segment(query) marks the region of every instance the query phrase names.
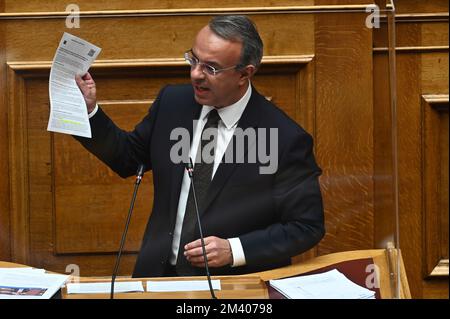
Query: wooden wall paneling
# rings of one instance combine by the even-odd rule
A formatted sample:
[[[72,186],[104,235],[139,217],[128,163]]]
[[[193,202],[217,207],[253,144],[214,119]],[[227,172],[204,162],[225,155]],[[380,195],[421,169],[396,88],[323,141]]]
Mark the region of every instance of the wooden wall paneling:
[[[446,52],[448,49],[448,13],[437,13],[429,14],[423,13],[405,14],[400,13],[396,15],[396,44],[398,52],[432,50]],[[381,28],[376,30],[374,37],[374,45],[375,51],[385,50],[388,46],[387,38],[387,26],[385,19],[381,19]]]
[[[84,253],[106,253],[115,252],[118,247],[118,240],[122,231],[130,199],[133,178],[123,180],[92,155],[82,148],[80,144],[67,135],[55,134],[52,161],[54,168],[55,196],[55,237],[57,254]],[[165,81],[164,76],[170,68],[164,67],[159,71],[152,71],[152,68],[158,69],[155,65],[148,70],[135,67],[131,73],[125,62],[123,68],[103,65],[101,69],[94,67],[92,74],[96,80],[99,93],[99,104],[118,126],[126,130],[131,130],[144,116]],[[153,194],[151,173],[148,173],[142,185],[124,251],[136,253],[139,249],[144,229],[151,210]],[[179,71],[172,76],[182,76],[186,79],[186,72]],[[87,211],[88,215],[81,216],[80,212]]]
[[[435,52],[432,51],[428,52],[424,52],[421,56],[421,89],[423,94],[444,94],[448,93],[448,84],[449,78],[448,71],[449,67],[448,46],[447,48],[447,52],[443,51]]]
[[[443,26],[448,24],[448,13],[425,13],[420,11],[410,12],[400,11],[397,2],[397,79],[398,112],[399,154],[399,183],[400,245],[405,262],[405,266],[413,297],[424,297],[422,274],[423,263],[421,259],[424,252],[422,248],[422,206],[421,161],[424,153],[418,142],[421,138],[421,107],[420,96],[425,92],[436,92],[436,84],[444,82],[438,78],[445,78],[445,57],[448,53],[448,44],[443,41],[448,37],[448,33]],[[377,56],[381,57],[387,46],[385,41],[386,29],[375,37],[374,50]],[[441,59],[425,58],[425,64],[423,58],[434,52],[441,55]],[[424,69],[430,70],[425,74],[423,71],[426,64],[430,65]],[[442,65],[443,69],[436,68],[438,63]],[[425,77],[429,77],[429,81],[424,81]]]
[[[423,281],[423,289],[424,295],[420,298],[429,299],[449,299],[449,284],[447,279],[445,279],[437,277],[433,277]]]
[[[419,0],[395,0],[396,11],[399,13],[418,13],[416,12],[424,13],[449,12],[449,6],[448,1],[444,0],[423,1]]]
[[[311,62],[305,65],[305,70],[298,75],[300,75],[297,81],[297,98],[296,98],[299,102],[299,106],[297,109],[297,113],[296,117],[295,117],[305,130],[311,134],[315,140],[316,134],[316,108],[315,103],[316,99],[315,94],[315,58],[313,58]]]
[[[401,50],[410,50],[415,48],[424,49],[428,49],[435,48],[435,49],[448,47],[448,23],[441,20],[448,20],[448,16],[440,15],[436,15],[435,17],[440,19],[433,21],[433,17],[418,16],[417,19],[405,17],[405,20],[399,20],[397,24],[397,35],[398,33],[397,47]]]
[[[423,6],[411,7],[406,11],[397,3],[397,77],[399,152],[399,174],[400,196],[399,201],[400,225],[400,244],[405,262],[406,270],[413,297],[417,298],[435,296],[448,294],[448,286],[438,279],[428,280],[422,280],[426,267],[425,223],[423,197],[426,191],[425,182],[423,174],[423,160],[427,155],[420,142],[423,137],[423,122],[421,108],[421,95],[448,93],[448,12],[432,11],[429,6],[426,11]],[[386,38],[387,34],[386,25],[382,25],[382,29],[375,33],[374,42],[374,51],[377,61],[382,61],[387,53]],[[385,226],[376,220],[376,231],[384,230]],[[377,220],[382,220],[384,212],[376,209]],[[378,62],[375,66],[377,72],[386,66],[380,67]],[[435,2],[420,2],[432,6]],[[383,117],[377,116],[374,121],[380,121]],[[388,99],[384,96],[384,102],[388,104]],[[376,236],[380,238],[380,234],[376,232]],[[377,93],[374,98],[380,97]]]
[[[19,63],[24,74],[27,97],[26,110],[29,115],[25,131],[28,135],[29,167],[30,251],[30,264],[63,273],[68,264],[75,263],[81,272],[87,275],[107,275],[111,273],[116,251],[123,227],[123,223],[128,207],[120,213],[121,206],[127,206],[131,196],[132,180],[122,181],[79,146],[77,142],[70,137],[52,134],[45,130],[48,119],[48,76],[49,64],[39,69],[34,69],[31,62],[27,71],[26,63]],[[139,248],[142,234],[152,203],[148,197],[152,197],[151,186],[151,175],[147,175],[136,204],[136,208],[128,239],[127,250],[135,253]],[[140,81],[151,81],[150,77],[144,75],[138,70],[125,86],[121,75],[115,74],[116,80],[122,83],[109,85],[114,82],[114,76],[108,76],[106,70],[98,76],[100,87],[108,85],[112,90],[121,87],[121,92],[116,93],[116,98],[121,93],[127,95],[126,88],[133,86],[142,88],[141,92],[155,99],[157,90],[145,91]],[[146,112],[148,105],[144,108],[145,100],[140,102],[117,101],[104,101],[106,110],[114,117],[120,117],[126,107],[131,105],[138,106],[141,112]],[[126,255],[120,268],[122,274],[130,274],[134,265],[135,255]],[[85,184],[88,194],[84,194],[78,189]],[[142,115],[135,109],[130,114],[134,117]],[[124,127],[130,129],[135,120]],[[106,204],[105,194],[111,197]],[[161,78],[159,84],[167,79]],[[124,203],[118,204],[119,199]],[[98,221],[91,218],[98,217]],[[101,184],[105,179],[107,183]]]
[[[344,11],[346,5],[364,5],[373,3],[373,0],[315,0],[315,4],[316,6],[325,5],[334,5],[338,8],[341,8],[342,11]]]
[[[46,125],[48,118],[48,67],[40,77],[36,77],[36,71],[30,71],[26,82],[28,95],[27,110],[30,115],[28,123],[28,130],[30,174],[29,178],[31,221],[30,235],[31,239],[30,264],[60,272],[64,272],[67,265],[76,263],[82,273],[104,275],[111,273],[118,245],[128,207],[124,208],[131,198],[132,179],[122,180],[89,154],[72,137],[46,132]],[[149,213],[152,202],[141,193],[138,197],[134,216],[127,242],[126,251],[133,252],[139,249],[142,231]],[[125,255],[121,267],[121,274],[130,274],[134,265],[135,255]],[[151,181],[148,175],[143,184],[140,191],[150,193]],[[113,116],[128,104],[116,105],[119,111],[111,110]],[[105,110],[114,104],[106,103]],[[123,90],[131,85],[123,86]],[[102,184],[107,179],[108,183]]]
[[[212,10],[218,14],[233,12],[266,12],[276,10],[328,10],[332,11],[341,10],[352,10],[357,9],[364,10],[367,5],[373,3],[373,0],[279,0],[275,1],[269,0],[250,0],[245,2],[245,7],[239,0],[230,0],[218,2],[212,2],[205,0],[200,0],[193,2],[189,0],[165,1],[147,0],[140,0],[128,1],[114,0],[110,1],[104,0],[93,2],[85,0],[79,0],[76,4],[82,12],[106,14],[129,11],[128,12],[134,11],[138,14],[157,13],[166,13],[173,14],[191,12],[202,12]],[[29,15],[35,13],[64,13],[67,9],[68,3],[61,0],[56,0],[46,3],[40,3],[11,0],[5,0],[6,3],[5,8],[6,15]],[[385,1],[375,1],[378,3]]]
[[[405,262],[405,266],[413,299],[422,295],[421,287],[422,283],[421,275],[422,271],[420,262],[422,254],[422,232],[421,201],[422,195],[421,166],[422,151],[420,146],[421,136],[421,129],[420,94],[421,89],[420,80],[421,75],[420,68],[420,54],[412,53],[397,54],[397,103],[398,147],[399,191],[399,212],[400,246]]]
[[[421,99],[421,94],[444,93],[448,91],[448,47],[446,54],[444,49],[437,50],[425,47],[413,47],[407,46],[412,43],[421,43],[424,35],[421,31],[423,26],[415,23],[407,28],[411,43],[404,42],[405,48],[397,54],[398,100],[399,154],[399,180],[400,196],[399,200],[400,222],[400,245],[404,257],[406,269],[413,297],[419,298],[428,296],[427,289],[431,289],[433,296],[440,289],[448,290],[448,284],[446,286],[436,280],[432,282],[423,282],[423,273],[426,268],[426,251],[424,241],[426,236],[423,212],[424,204],[423,199],[426,191],[425,180],[423,180],[423,160],[427,154],[420,142],[423,138],[423,131]],[[438,181],[434,180],[433,184],[437,185]],[[413,36],[419,37],[414,41]]]
[[[374,212],[374,246],[378,248],[387,248],[391,243],[395,244],[396,236],[395,210],[394,183],[394,167],[393,162],[394,158],[393,141],[393,137],[391,97],[391,83],[388,46],[389,48],[389,39],[387,18],[382,18],[380,22],[380,28],[373,28],[373,79],[374,87],[373,91],[374,97]],[[390,1],[381,0],[376,2],[381,6]],[[397,33],[400,25],[396,24]]]
[[[310,64],[309,62],[305,67],[304,71],[299,74],[300,75],[297,80],[297,95],[296,100],[300,101],[295,118],[301,124],[303,128],[313,136],[314,142],[314,152],[317,159],[317,150],[316,111],[315,80],[315,57]],[[319,255],[319,246],[316,246],[298,256],[292,257],[292,263],[301,263],[301,262]],[[320,176],[319,182],[321,185],[321,177]]]
[[[448,224],[449,217],[448,204],[448,120],[448,95],[426,95],[422,97],[422,111],[423,117],[422,148],[424,152],[423,165],[423,177],[424,193],[423,204],[424,208],[423,212],[424,234],[423,242],[424,250],[423,260],[424,268],[424,277],[437,276],[449,276],[448,261]]]
[[[400,216],[400,246],[402,250],[413,297],[423,297],[436,296],[439,290],[448,292],[448,285],[439,280],[423,281],[423,274],[427,268],[427,261],[423,259],[426,254],[426,247],[423,243],[426,236],[422,210],[424,206],[423,197],[426,191],[425,182],[422,178],[423,159],[428,155],[418,142],[423,136],[421,105],[421,94],[448,93],[448,30],[442,26],[448,26],[448,15],[432,14],[428,16],[421,13],[416,13],[411,17],[404,16],[399,22],[397,32],[397,38],[399,39],[398,58],[401,63],[397,64],[399,108],[399,134]],[[433,183],[438,183],[435,179]]]
[[[91,154],[86,154],[86,150],[77,142],[72,137],[60,134],[53,134],[53,149],[51,162],[53,167],[54,181],[55,253],[59,254],[80,253],[108,253],[117,251],[119,238],[124,226],[131,196],[131,190],[134,178],[122,179]],[[153,189],[151,189],[152,181],[151,174],[147,174],[139,193],[139,200],[137,200],[124,251],[136,253],[139,249],[145,226],[152,207]],[[100,105],[119,127],[129,131],[133,129],[134,123],[138,123],[146,114],[151,103],[141,100],[127,101],[123,100],[119,102],[111,101],[104,101]],[[131,78],[118,94],[124,95],[131,82],[139,81]],[[98,78],[99,83],[104,79]]]
[[[327,233],[319,246],[319,253],[324,254],[332,252],[373,247],[373,212],[373,126],[372,37],[371,30],[365,27],[366,14],[317,14],[316,19],[316,73],[315,77],[316,89],[316,152],[318,156],[319,165],[325,170],[321,180],[323,189]]]
[[[206,15],[193,18],[188,16],[171,16],[169,24],[166,17],[144,17],[137,19],[133,17],[101,18],[87,18],[83,20],[80,29],[65,29],[65,19],[23,20],[8,20],[7,42],[9,47],[17,49],[7,51],[7,61],[51,61],[63,32],[66,31],[95,43],[103,49],[99,59],[105,60],[120,59],[181,58],[185,50],[189,49],[197,32],[210,20],[211,16]],[[311,40],[313,30],[310,25],[311,15],[285,14],[275,14],[273,15],[255,15],[250,17],[255,20],[265,42],[265,50],[263,54],[277,56],[281,55],[314,54]],[[18,49],[28,47],[34,47],[34,51]],[[302,30],[302,32],[291,32],[291,30]],[[36,23],[39,23],[40,27],[36,29]],[[110,36],[105,37],[105,31]],[[33,30],[33,34],[30,34],[29,30]],[[273,24],[278,26],[275,30]]]
[[[78,0],[76,3],[82,11],[96,11],[119,10],[137,10],[160,9],[180,9],[203,8],[238,8],[242,7],[242,1],[236,0],[232,0],[213,2],[206,0],[199,0],[195,1],[187,0],[130,0],[126,1],[120,0],[99,0],[94,2],[87,0]],[[6,0],[6,12],[58,12],[65,11],[68,4],[66,0],[55,0],[45,3],[29,2],[21,0]],[[245,7],[262,7],[281,6],[298,6],[313,5],[315,0],[277,0],[275,4],[272,0],[249,0],[245,2]]]
[[[18,72],[23,79],[26,92],[26,102],[23,106],[24,112],[27,114],[25,132],[27,136],[28,167],[28,171],[22,174],[28,179],[29,217],[29,232],[28,236],[30,237],[29,264],[37,267],[46,268],[51,262],[51,253],[55,250],[54,239],[54,197],[53,199],[54,187],[53,169],[50,157],[53,146],[52,134],[47,132],[45,123],[48,121],[49,109],[48,85],[49,71],[41,69],[31,71],[32,65],[32,61]],[[45,263],[36,263],[37,256],[45,260]],[[60,272],[65,272],[65,267],[56,269]],[[39,83],[41,90],[36,90]],[[12,210],[12,214],[17,214],[18,212]],[[16,148],[15,144],[12,149]]]
[[[421,76],[423,97],[422,95],[423,119],[423,140],[425,145],[422,146],[424,150],[423,166],[424,204],[424,236],[426,257],[423,263],[427,277],[423,284],[423,297],[435,297],[436,291],[440,289],[441,293],[446,293],[448,299],[448,278],[449,274],[448,257],[449,235],[448,227],[449,223],[448,194],[448,154],[449,150],[448,129],[448,109],[449,101],[448,97],[449,69],[448,43],[449,39],[448,18],[448,2],[446,13],[439,22],[422,24],[421,36],[424,46],[434,47],[438,45],[447,49],[431,51],[427,54],[422,54],[422,72]],[[435,185],[439,185],[438,206],[433,206],[433,202],[428,199],[436,194],[430,194],[430,187],[431,179]],[[433,232],[439,233],[437,241],[433,241]],[[433,215],[437,216],[437,224],[433,224]],[[438,175],[432,173],[436,173],[435,166],[439,167]],[[430,282],[430,277],[439,277]],[[431,147],[427,149],[428,142],[431,142]]]
[[[426,23],[422,23],[421,33],[422,43],[421,45],[425,47],[444,47],[449,45],[449,38],[448,11],[446,15],[438,15],[439,18],[440,19],[434,22],[433,21]]]
[[[6,24],[0,20],[0,174],[3,178],[0,179],[0,260],[10,260],[11,256],[10,245],[10,233],[9,200],[9,168],[8,137],[8,115],[6,94],[7,90],[7,79],[6,56]],[[3,12],[4,8],[4,0],[0,1],[0,12]]]
[[[25,88],[23,78],[19,75],[12,68],[8,68],[8,119],[9,163],[10,195],[11,200],[10,205],[11,252],[12,260],[19,263],[27,264],[29,261],[29,212],[28,181],[28,149],[26,131],[26,123],[27,115],[25,109]]]
[[[374,157],[374,246],[378,248],[387,248],[389,242],[395,243],[396,233],[395,222],[394,196],[393,161],[392,134],[393,134],[392,125],[390,90],[390,82],[388,77],[389,63],[387,52],[377,52],[374,56]]]
[[[423,112],[421,121],[426,124],[428,120],[435,118],[434,134],[429,129],[424,130],[422,138],[426,146],[434,138],[435,143],[439,144],[438,151],[430,149],[431,155],[428,150],[423,148],[422,167],[427,168],[423,173],[422,206],[423,210],[422,215],[423,224],[422,233],[422,243],[424,247],[424,254],[421,261],[422,270],[426,275],[422,277],[422,298],[430,298],[439,293],[448,295],[448,185],[448,85],[449,81],[448,28],[440,38],[432,35],[439,32],[439,23],[429,24],[423,24],[421,36],[424,42],[441,44],[442,39],[447,39],[446,49],[436,50],[424,50],[421,54],[421,89],[420,94],[424,96],[433,107],[433,113],[427,112],[431,110],[426,107],[427,113]],[[429,206],[430,192],[430,183],[439,187],[438,199],[439,203],[438,207]],[[432,155],[438,163],[434,163],[440,166],[439,175],[432,174],[432,167],[430,161]],[[431,233],[435,231],[440,235],[437,239]],[[431,280],[428,276],[431,269]],[[437,246],[440,251],[436,252]],[[439,113],[438,121],[436,117]]]

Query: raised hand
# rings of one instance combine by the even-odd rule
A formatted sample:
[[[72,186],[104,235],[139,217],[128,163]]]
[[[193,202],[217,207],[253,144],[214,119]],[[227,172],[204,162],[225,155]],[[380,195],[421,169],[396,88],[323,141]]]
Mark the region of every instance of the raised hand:
[[[95,108],[97,102],[96,93],[96,86],[95,82],[90,74],[91,73],[87,73],[82,77],[76,74],[75,80],[82,93],[87,105],[88,113],[91,113]]]

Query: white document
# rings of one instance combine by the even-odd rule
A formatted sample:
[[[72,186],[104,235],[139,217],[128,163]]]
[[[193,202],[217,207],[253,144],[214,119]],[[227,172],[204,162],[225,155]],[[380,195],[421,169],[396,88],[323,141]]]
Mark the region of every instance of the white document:
[[[11,273],[16,273],[20,274],[24,273],[33,274],[45,274],[45,269],[41,269],[29,267],[15,267],[13,268],[0,268],[0,273],[5,272]]]
[[[209,285],[207,280],[203,280],[183,281],[147,281],[147,292],[172,292],[193,291],[209,291]],[[221,285],[220,280],[212,280],[212,286],[214,290],[221,290]]]
[[[64,284],[69,279],[70,275],[49,274],[38,271],[27,269],[29,270],[20,270],[14,269],[10,270],[7,268],[0,268],[0,299],[50,299]]]
[[[75,79],[76,74],[84,76],[100,52],[100,48],[86,41],[67,33],[64,33],[54,58],[50,74],[49,86],[50,102],[50,115],[47,130],[50,131],[74,135],[91,138],[91,131],[86,104],[82,94],[77,85]]]
[[[89,294],[110,293],[111,289],[111,282],[105,282],[103,283],[71,283],[67,284],[67,294]],[[115,282],[114,287],[114,293],[135,292],[145,292],[141,281],[131,281],[129,282]]]
[[[375,292],[360,286],[352,282],[340,272],[335,269],[324,273],[274,280],[270,280],[270,285],[286,297],[293,299],[375,299]]]

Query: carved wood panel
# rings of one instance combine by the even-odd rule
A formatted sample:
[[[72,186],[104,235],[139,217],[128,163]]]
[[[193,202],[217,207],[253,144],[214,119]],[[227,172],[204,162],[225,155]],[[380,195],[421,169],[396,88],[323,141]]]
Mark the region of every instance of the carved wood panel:
[[[448,261],[449,230],[448,185],[449,172],[448,169],[448,154],[449,150],[448,129],[449,113],[448,95],[426,95],[422,97],[423,127],[423,142],[424,158],[423,162],[424,210],[423,214],[424,226],[424,277],[449,276]]]

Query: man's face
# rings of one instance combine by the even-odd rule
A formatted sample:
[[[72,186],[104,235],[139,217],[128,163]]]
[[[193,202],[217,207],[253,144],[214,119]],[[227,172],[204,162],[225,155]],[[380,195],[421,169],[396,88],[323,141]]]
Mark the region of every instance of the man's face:
[[[191,68],[191,79],[195,94],[195,99],[199,104],[213,106],[217,108],[228,106],[238,101],[243,95],[247,89],[248,81],[248,77],[245,71],[233,69],[226,70],[215,75],[205,74],[201,65]],[[198,33],[191,51],[201,63],[209,64],[217,69],[227,68],[239,64],[241,55],[242,43],[223,39],[212,32],[207,25]]]

